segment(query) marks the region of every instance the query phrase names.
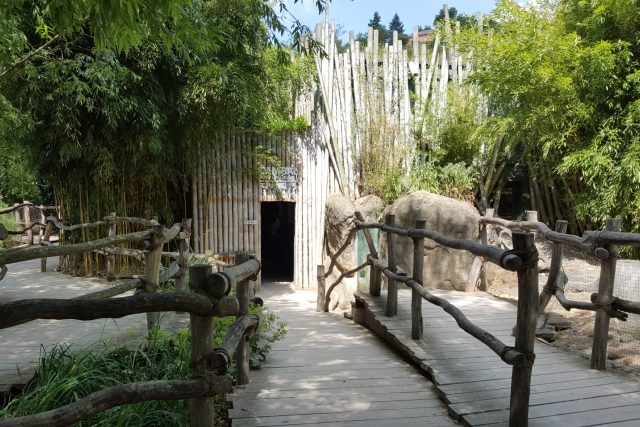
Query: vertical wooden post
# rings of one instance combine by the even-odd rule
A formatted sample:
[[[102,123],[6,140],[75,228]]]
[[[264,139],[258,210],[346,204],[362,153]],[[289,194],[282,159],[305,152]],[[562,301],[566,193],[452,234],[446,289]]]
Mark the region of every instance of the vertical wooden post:
[[[53,223],[51,222],[46,222],[46,226],[44,235],[42,238],[42,242],[46,242],[50,241],[50,238],[52,233],[53,227]],[[45,257],[41,259],[41,272],[46,272],[47,270],[47,258]]]
[[[164,241],[164,237],[162,233],[163,227],[160,225],[154,227],[154,231],[150,248],[146,256],[146,260],[144,272],[145,288],[145,292],[152,293],[159,291],[159,274],[161,262],[161,257]],[[147,315],[147,324],[149,332],[152,328],[159,327],[159,312],[149,312]]]
[[[601,267],[598,288],[598,305],[594,325],[594,335],[592,347],[591,364],[591,369],[606,370],[608,336],[610,321],[610,317],[605,307],[611,303],[613,297],[614,283],[618,251],[617,245],[606,245],[603,247],[609,251],[609,258],[601,261]],[[608,219],[606,223],[606,231],[620,231],[621,227],[621,219]]]
[[[25,228],[28,228],[32,226],[31,213],[32,207],[28,204],[23,207],[24,217],[24,224]],[[29,228],[26,232],[27,236],[27,241],[28,245],[33,245],[34,241],[33,234],[33,230]],[[31,203],[28,201],[24,201],[24,203]]]
[[[422,340],[423,335],[422,297],[414,290],[412,290],[411,311],[412,323],[411,338],[415,340]],[[414,249],[413,254],[413,271],[412,276],[414,280],[422,285],[423,281],[424,253],[424,237],[415,237],[413,240]],[[417,220],[415,224],[415,229],[424,229],[426,224],[426,220]]]
[[[43,205],[38,206],[40,216],[39,221],[41,224],[45,224],[45,228],[46,226],[46,220],[45,209]],[[44,227],[40,226],[39,229],[39,241],[40,243],[43,239],[44,233]]]
[[[190,313],[191,341],[191,357],[192,375],[194,378],[201,377],[203,372],[199,371],[197,364],[203,358],[211,354],[213,350],[213,336],[214,328],[213,317],[209,316],[198,316]],[[212,427],[214,420],[214,405],[213,398],[200,398],[191,400],[191,427]],[[208,264],[200,264],[189,267],[189,285],[193,293],[206,284],[208,276],[212,273],[212,266]]]
[[[108,281],[112,281],[115,280],[115,255],[111,253],[107,255],[107,267],[106,276]],[[116,229],[117,225],[115,220],[109,222],[108,231],[108,236],[111,237],[116,235]],[[111,218],[116,216],[116,212],[111,212],[110,214]]]
[[[489,237],[491,228],[489,224],[482,224],[480,230],[480,241],[482,245],[488,245]],[[488,286],[486,277],[485,262],[481,259],[480,276],[480,281],[479,290],[486,291]],[[494,218],[494,208],[487,208],[484,217],[487,218]]]
[[[20,213],[21,209],[16,208],[14,211],[16,225],[20,225],[21,221],[21,217]],[[19,205],[18,203],[14,203],[13,208],[14,206],[14,208]]]
[[[323,312],[326,299],[325,280],[324,273],[325,275],[324,265],[317,265],[317,306],[316,311]]]
[[[392,317],[398,314],[397,313],[398,283],[394,280],[388,277],[388,288],[385,315],[388,317]],[[387,238],[387,250],[388,266],[389,270],[395,273],[397,271],[397,267],[395,257],[395,237],[393,233],[387,232],[386,236]],[[392,227],[395,225],[395,216],[390,214],[385,216],[385,225]]]
[[[189,236],[187,238],[178,240],[178,249],[179,253],[178,264],[180,271],[176,278],[176,292],[186,292],[186,279],[188,266]],[[191,230],[192,219],[183,219],[182,224],[184,229]]]
[[[540,315],[542,315],[552,296],[555,294],[562,271],[563,243],[554,242],[552,248],[552,253],[549,273],[547,282],[540,295],[539,300],[539,305]],[[555,231],[561,233],[566,233],[568,222],[563,220],[557,220],[555,226]]]
[[[526,427],[528,423],[528,416],[531,380],[534,357],[534,347],[537,318],[539,312],[537,252],[535,247],[533,234],[513,231],[512,236],[514,250],[523,252],[523,268],[518,271],[518,302],[515,349],[526,355],[525,363],[514,365],[512,371],[509,427]]]
[[[249,367],[250,347],[248,338],[245,334],[241,340],[235,352],[234,357],[236,364],[236,381],[237,385],[245,385],[249,383]],[[239,308],[238,317],[249,314],[250,286],[248,279],[236,284],[236,294],[239,304]],[[246,252],[237,252],[235,259],[235,265],[239,265],[251,259],[251,256]]]

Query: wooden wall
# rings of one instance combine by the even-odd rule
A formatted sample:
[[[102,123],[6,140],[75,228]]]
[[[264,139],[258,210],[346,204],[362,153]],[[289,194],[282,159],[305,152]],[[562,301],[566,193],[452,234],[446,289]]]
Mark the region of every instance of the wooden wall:
[[[193,232],[192,237],[193,251],[200,253],[208,252],[217,255],[233,254],[237,251],[247,251],[260,258],[261,228],[260,205],[261,201],[295,201],[294,282],[298,288],[312,288],[316,286],[316,267],[321,261],[324,221],[324,207],[327,195],[338,190],[333,170],[330,166],[326,147],[317,143],[317,131],[315,127],[302,136],[291,133],[268,135],[245,131],[231,131],[218,135],[215,147],[202,155],[202,160],[193,180],[192,191]],[[256,153],[263,150],[258,147],[271,150],[279,157],[280,167],[274,168],[265,166],[261,173],[284,179],[275,186],[266,184],[258,175],[259,166],[265,164]]]

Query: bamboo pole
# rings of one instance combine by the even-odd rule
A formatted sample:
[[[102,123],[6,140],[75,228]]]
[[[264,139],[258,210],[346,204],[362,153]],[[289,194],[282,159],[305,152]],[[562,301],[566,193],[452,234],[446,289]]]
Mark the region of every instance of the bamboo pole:
[[[112,281],[115,280],[115,255],[110,253],[107,257],[107,261],[106,276],[108,281]],[[116,235],[116,231],[117,223],[115,222],[110,222],[108,229],[108,237],[112,237]],[[111,212],[111,216],[115,217],[117,212]]]

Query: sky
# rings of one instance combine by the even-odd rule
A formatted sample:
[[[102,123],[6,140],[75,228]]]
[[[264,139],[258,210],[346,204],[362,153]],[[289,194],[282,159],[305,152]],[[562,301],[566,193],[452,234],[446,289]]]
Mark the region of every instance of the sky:
[[[350,30],[357,34],[366,32],[368,24],[376,10],[380,14],[382,22],[386,27],[397,12],[404,26],[405,32],[410,33],[414,26],[432,25],[435,16],[443,6],[444,1],[432,0],[332,0],[329,6],[331,19],[335,19],[336,25],[342,24],[346,35]],[[324,14],[319,16],[314,0],[303,0],[297,4],[292,0],[286,0],[288,8],[301,22],[313,30],[316,24],[324,19]],[[456,8],[459,13],[473,14],[477,12],[489,13],[495,6],[495,0],[449,0],[448,6]]]

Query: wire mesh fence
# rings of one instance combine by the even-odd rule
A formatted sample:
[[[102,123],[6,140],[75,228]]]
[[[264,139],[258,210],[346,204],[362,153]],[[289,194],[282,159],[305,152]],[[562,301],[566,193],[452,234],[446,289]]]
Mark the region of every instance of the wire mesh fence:
[[[590,359],[592,350],[595,312],[575,309],[568,311],[563,308],[554,296],[552,297],[539,323],[538,336],[560,348]],[[564,245],[562,265],[563,276],[561,282],[564,286],[565,295],[568,300],[584,302],[591,302],[591,295],[598,292],[601,265],[601,261],[594,256]],[[611,317],[607,354],[610,365],[629,372],[640,373],[640,315],[629,313],[627,322]],[[636,302],[640,300],[640,261],[622,256],[617,261],[614,290],[614,297]],[[517,300],[517,278],[515,274],[507,272],[493,271],[490,266],[487,270],[487,291],[498,296]],[[547,282],[553,243],[537,238],[536,243],[540,256],[539,292],[542,292],[544,286]],[[492,232],[489,237],[490,244],[511,248],[511,240],[508,232],[503,229]]]

